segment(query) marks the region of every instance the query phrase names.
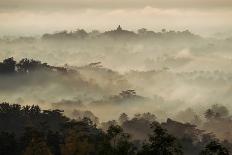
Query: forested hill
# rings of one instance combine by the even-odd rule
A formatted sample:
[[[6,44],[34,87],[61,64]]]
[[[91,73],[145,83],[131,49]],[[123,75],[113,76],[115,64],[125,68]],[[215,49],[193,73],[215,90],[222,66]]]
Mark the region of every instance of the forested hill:
[[[158,39],[156,38],[163,39],[197,39],[202,38],[199,36],[194,34],[188,30],[181,31],[177,31],[171,30],[169,31],[163,28],[161,32],[156,32],[143,28],[139,29],[135,32],[123,29],[120,25],[116,28],[118,29],[103,32],[97,31],[99,30],[94,30],[90,32],[87,32],[83,29],[78,29],[74,31],[70,31],[70,32],[66,30],[57,32],[50,34],[44,34],[41,39],[48,40],[64,40],[62,41],[69,39],[100,39],[106,37],[108,37],[114,39],[127,39],[131,40],[136,39],[153,39],[151,38]]]
[[[174,73],[167,69],[147,71],[131,71],[123,74],[105,67],[99,62],[92,63],[81,66],[72,66],[66,65],[58,67],[54,65],[50,65],[37,60],[25,58],[17,61],[11,57],[3,60],[0,64],[0,91],[2,95],[0,107],[0,155],[32,155],[30,154],[40,155],[152,155],[157,153],[161,155],[198,155],[196,154],[209,155],[217,150],[219,154],[228,155],[232,150],[231,136],[232,122],[232,118],[228,107],[223,105],[215,104],[204,109],[202,113],[196,112],[190,108],[184,111],[174,111],[184,103],[179,101],[168,100],[158,95],[151,97],[147,95],[158,87],[168,89],[171,85],[181,81],[188,84],[196,84],[193,86],[205,86],[209,83],[212,88],[211,84],[218,85],[215,81],[219,81],[219,84],[229,84],[232,75],[220,72],[214,72],[210,73],[206,72]],[[156,93],[162,92],[157,88]],[[176,115],[171,115],[171,112],[176,113]],[[8,104],[13,102],[18,104]]]
[[[148,113],[136,116],[132,119],[128,119],[126,114],[122,114],[119,119],[119,124],[110,122],[102,124],[99,129],[99,127],[86,117],[79,121],[70,119],[64,116],[61,110],[43,110],[38,106],[21,106],[17,104],[0,103],[0,154],[3,155],[72,155],[149,155],[157,154],[164,155],[183,155],[181,154],[192,155],[198,154],[207,155],[213,154],[216,152],[221,155],[229,155],[232,144],[227,141],[221,142],[209,134],[204,134],[203,131],[196,129],[194,125],[180,123],[169,119],[167,122],[161,123],[155,121],[155,116]],[[140,140],[133,138],[133,135],[126,133],[130,127],[135,130],[149,130],[149,135],[147,140]],[[101,129],[103,125],[108,125],[107,130]],[[134,127],[139,125],[141,128]]]

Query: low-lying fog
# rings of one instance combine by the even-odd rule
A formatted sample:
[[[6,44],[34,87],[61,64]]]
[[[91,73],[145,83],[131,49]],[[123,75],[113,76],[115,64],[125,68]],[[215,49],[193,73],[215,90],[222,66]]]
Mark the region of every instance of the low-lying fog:
[[[38,60],[44,63],[54,66],[64,67],[73,71],[69,74],[36,70],[27,75],[0,75],[0,101],[24,104],[38,104],[42,107],[47,108],[55,108],[64,109],[66,113],[69,117],[74,109],[85,110],[90,110],[102,121],[117,119],[121,113],[126,112],[131,116],[137,113],[146,112],[155,113],[158,119],[175,118],[180,121],[192,121],[194,114],[186,112],[190,107],[193,112],[202,116],[204,111],[211,105],[216,104],[223,104],[231,110],[232,72],[232,38],[223,39],[213,38],[206,38],[193,34],[189,31],[178,32],[166,30],[157,33],[144,29],[140,29],[137,33],[121,30],[119,27],[118,30],[107,32],[103,34],[97,31],[87,33],[83,30],[78,30],[74,32],[61,32],[54,34],[47,34],[42,37],[36,38],[25,37],[11,38],[2,38],[0,41],[0,58],[2,61],[7,58],[12,57],[18,62],[23,58]],[[180,113],[192,116],[177,117]]]

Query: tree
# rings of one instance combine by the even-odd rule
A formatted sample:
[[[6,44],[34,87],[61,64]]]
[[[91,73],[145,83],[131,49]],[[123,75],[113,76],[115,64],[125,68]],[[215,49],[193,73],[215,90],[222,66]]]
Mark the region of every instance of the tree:
[[[161,33],[166,33],[168,31],[165,29],[160,30],[163,32]]]
[[[1,132],[0,135],[0,154],[3,155],[15,155],[19,152],[17,152],[18,148],[17,147],[17,143],[15,137],[15,135],[10,133],[5,132]]]
[[[124,90],[126,91],[122,91],[120,94],[121,97],[124,98],[129,98],[137,96],[136,95],[136,94],[135,90]]]
[[[227,118],[229,116],[229,112],[227,108],[225,106],[216,104],[214,105],[213,105],[211,109],[213,109],[211,110],[215,112],[215,117],[218,118]]]
[[[142,118],[150,122],[152,122],[156,121],[157,117],[153,114],[149,112],[145,113],[144,112],[141,116],[141,118]]]
[[[227,108],[225,106],[221,106],[221,105],[216,104],[214,105],[210,108],[206,110],[205,114],[204,114],[206,119],[210,120],[212,119],[227,118],[229,116],[229,112]]]
[[[83,111],[75,109],[72,113],[72,115],[76,120],[80,120],[79,121],[87,118],[91,120],[93,124],[94,124],[98,125],[99,123],[99,118],[94,115],[91,111]]]
[[[115,148],[117,136],[123,132],[123,129],[118,125],[113,126],[115,125],[111,125],[107,131],[107,134],[110,140],[112,140],[113,144],[113,148]]]
[[[61,155],[87,155],[92,153],[93,151],[94,153],[94,145],[88,141],[88,137],[81,136],[79,132],[78,134],[75,130],[69,130],[67,134],[65,136],[64,143],[61,148]]]
[[[36,129],[32,128],[27,128],[26,131],[23,136],[21,140],[22,148],[22,154],[25,155],[52,155],[52,154],[49,148],[46,143],[45,139],[42,133],[38,132]]]
[[[99,141],[102,141],[97,138],[101,135],[101,133],[92,122],[90,119],[87,118],[83,120],[78,122],[75,121],[75,120],[68,122],[64,125],[64,132],[63,130],[64,136],[64,144],[61,145],[61,154],[64,155],[89,155],[94,153],[95,151],[96,153],[96,148],[99,144]]]
[[[39,61],[38,61],[31,59],[30,60],[26,58],[25,58],[21,60],[20,60],[17,65],[17,68],[18,72],[26,73],[29,72],[33,71],[37,69],[43,69],[48,68],[47,64],[45,64],[47,63],[43,64]]]
[[[20,61],[19,62],[17,65],[17,69],[20,73],[21,72],[25,73],[29,71],[30,65],[30,60],[25,58],[26,59],[23,59]]]
[[[167,133],[168,132],[159,125],[160,124],[154,123],[152,125],[153,133],[149,138],[149,143],[144,143],[144,144],[141,151],[137,154],[142,155],[178,155],[182,155],[183,154],[182,149],[177,139],[171,135]]]
[[[229,151],[217,141],[213,141],[211,142],[205,146],[205,148],[201,151],[200,155],[229,155]]]
[[[60,133],[56,132],[48,131],[46,138],[46,142],[51,151],[53,155],[61,155],[61,150],[60,152],[61,148],[60,150],[60,145],[63,141],[63,138]]]
[[[26,148],[24,152],[23,151],[23,155],[52,155],[52,154],[49,149],[47,145],[43,139],[33,139]]]
[[[127,121],[129,120],[128,115],[124,113],[123,113],[119,116],[119,120],[118,120],[120,124],[122,124]]]
[[[72,35],[76,38],[84,38],[88,36],[88,33],[83,29],[77,29],[76,31],[71,34]]]
[[[214,113],[211,109],[207,109],[205,113],[204,114],[206,119],[210,120],[211,119],[214,117]]]
[[[2,61],[4,62],[0,63],[0,73],[14,73],[15,71],[16,62],[13,58],[14,57],[8,58]]]
[[[109,154],[116,155],[129,155],[134,154],[134,152],[135,148],[134,148],[132,143],[129,141],[130,137],[130,135],[126,133],[124,133],[122,128],[119,126],[117,125],[113,126],[114,125],[110,126],[108,130],[107,131],[107,135],[110,143],[111,148]]]

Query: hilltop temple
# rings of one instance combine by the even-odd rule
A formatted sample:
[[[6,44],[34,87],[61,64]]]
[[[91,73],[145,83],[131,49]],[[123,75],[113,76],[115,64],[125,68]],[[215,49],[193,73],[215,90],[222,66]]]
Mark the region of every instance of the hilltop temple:
[[[106,35],[112,37],[124,37],[128,38],[129,37],[133,37],[137,35],[132,31],[124,30],[123,30],[120,24],[117,28],[117,29],[105,32],[104,35]]]
[[[122,31],[122,29],[120,25],[118,26],[116,31]]]

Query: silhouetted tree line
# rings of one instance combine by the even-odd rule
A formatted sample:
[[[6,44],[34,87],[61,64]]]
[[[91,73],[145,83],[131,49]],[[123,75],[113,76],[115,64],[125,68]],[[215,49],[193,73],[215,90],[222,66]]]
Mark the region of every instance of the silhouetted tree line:
[[[0,75],[6,74],[19,73],[29,73],[35,71],[41,70],[46,71],[59,71],[57,72],[67,73],[68,71],[68,69],[64,67],[59,67],[51,66],[46,63],[43,63],[40,61],[25,58],[20,60],[19,62],[16,62],[13,57],[5,59],[1,62],[0,63]]]
[[[106,31],[101,33],[97,30],[93,30],[93,31],[88,33],[83,29],[76,29],[78,30],[68,32],[67,30],[62,31],[53,33],[54,34],[44,34],[42,37],[42,39],[49,40],[54,40],[73,39],[79,39],[94,38],[108,37],[116,39],[119,38],[125,39],[144,38],[161,38],[165,39],[180,38],[200,38],[200,37],[192,33],[188,30],[182,31],[172,31],[174,30],[167,31],[166,29],[162,29],[162,31],[160,32],[156,32],[148,30],[144,28],[138,29],[136,33],[132,31],[130,31],[123,29],[120,25],[114,30]]]
[[[155,121],[156,117],[150,113],[141,114],[130,120],[125,113],[120,116],[121,125],[115,124],[111,125],[104,131],[100,129],[88,118],[84,118],[81,120],[73,120],[63,115],[63,111],[59,110],[41,110],[39,106],[34,105],[30,106],[22,106],[17,104],[1,103],[0,106],[0,154],[3,155],[175,155],[190,154],[192,153],[185,150],[201,148],[202,149],[196,154],[205,155],[229,155],[229,150],[217,140],[213,139],[208,136],[207,142],[202,138],[201,142],[193,142],[193,138],[187,134],[198,134],[196,133],[188,133],[186,128],[190,129],[197,130],[192,126],[169,120],[165,123],[159,123]],[[149,138],[143,141],[138,142],[129,134],[125,132],[129,125],[135,127],[144,120],[149,126],[150,131]],[[183,136],[176,136],[177,134],[175,130],[179,130],[178,134]],[[227,142],[227,146],[232,145]],[[201,147],[196,147],[196,146],[201,144]]]
[[[43,39],[57,39],[55,38],[59,39],[64,38],[76,39],[80,39],[84,38],[88,36],[88,34],[85,30],[81,29],[77,29],[76,31],[69,32],[65,30],[66,31],[57,32],[53,34],[45,34],[43,35]]]

